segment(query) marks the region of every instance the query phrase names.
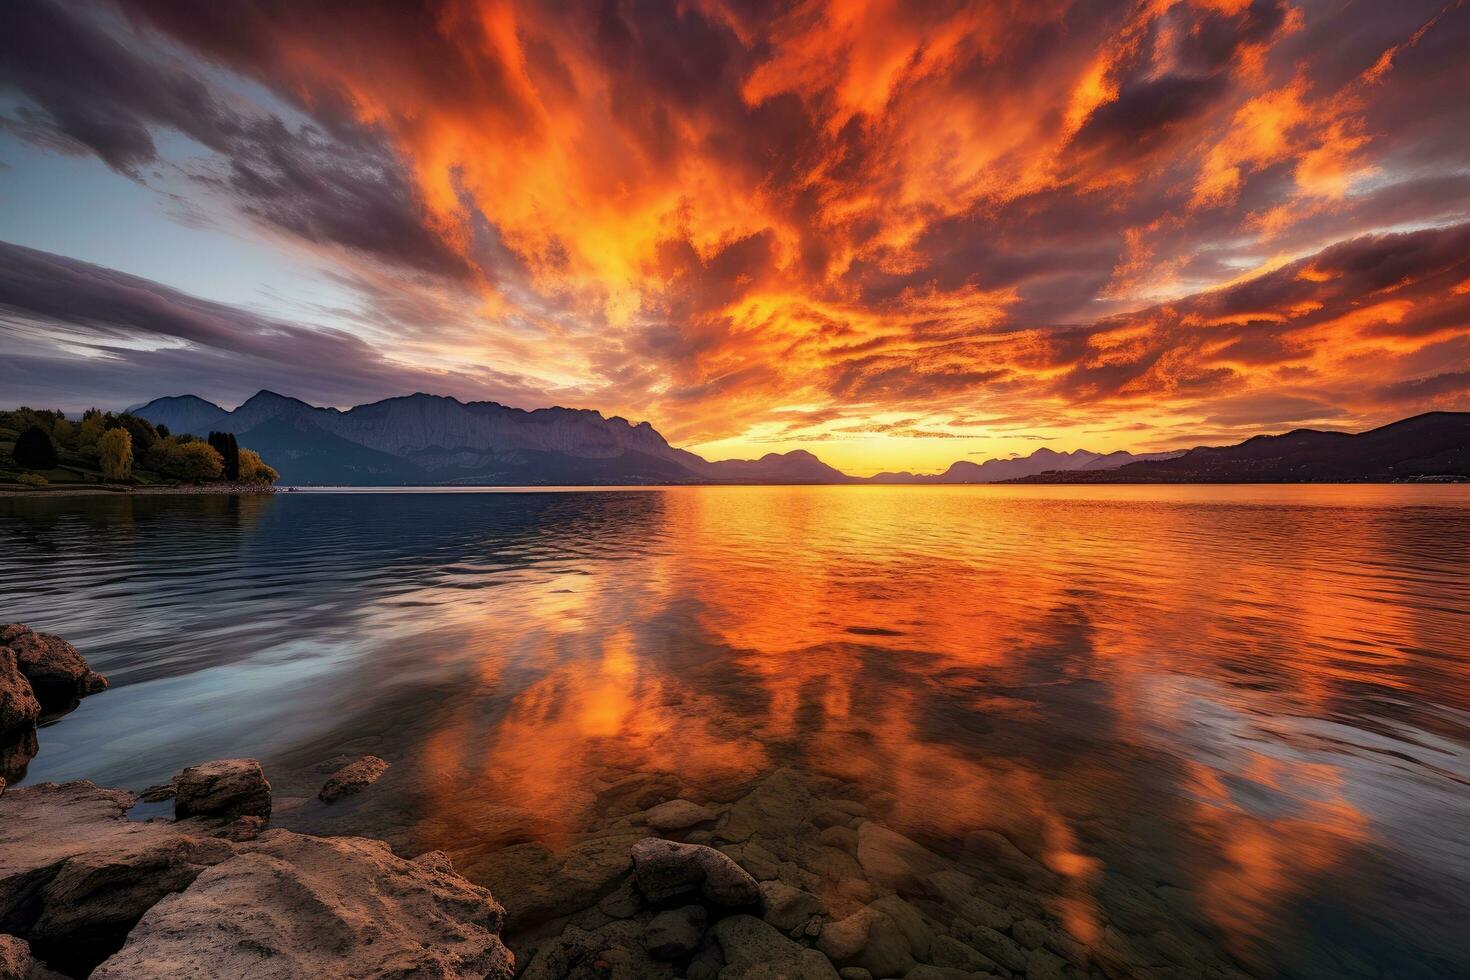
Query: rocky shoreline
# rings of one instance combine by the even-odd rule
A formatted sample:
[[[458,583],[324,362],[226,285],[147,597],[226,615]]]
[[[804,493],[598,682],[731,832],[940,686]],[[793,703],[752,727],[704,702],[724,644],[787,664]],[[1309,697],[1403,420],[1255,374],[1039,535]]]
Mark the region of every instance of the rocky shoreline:
[[[388,827],[389,841],[333,833],[347,827],[376,834],[386,829],[363,818],[389,799],[378,782],[391,767],[383,757],[341,757],[278,773],[288,792],[280,800],[255,759],[220,760],[193,766],[140,794],[77,782],[12,788],[0,797],[0,979],[202,977],[523,978],[527,980],[772,980],[789,977],[805,980],[1108,980],[1185,977],[1245,979],[1187,890],[1093,878],[1080,888],[1075,871],[988,829],[930,847],[888,825],[898,799],[831,776],[785,767],[748,774],[722,787],[686,785],[676,773],[632,771],[594,787],[597,818],[556,845],[470,836],[452,858]],[[1,635],[67,663],[66,682],[47,690],[80,694],[104,684],[63,641],[16,626]],[[478,801],[488,831],[513,800]],[[169,802],[173,816],[136,817],[143,812]]]
[[[107,680],[92,670],[74,646],[58,636],[37,632],[19,623],[0,626],[0,794],[8,781],[20,778],[37,750],[37,730],[40,725],[74,709],[82,698],[107,688]]]

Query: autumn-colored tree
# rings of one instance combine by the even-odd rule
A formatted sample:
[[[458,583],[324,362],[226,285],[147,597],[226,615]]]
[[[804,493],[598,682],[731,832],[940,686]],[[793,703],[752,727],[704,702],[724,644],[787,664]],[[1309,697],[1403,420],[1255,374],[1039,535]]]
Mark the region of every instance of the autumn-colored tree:
[[[219,453],[207,443],[199,441],[181,441],[179,437],[170,437],[158,441],[146,452],[145,459],[150,467],[167,476],[177,479],[192,482],[219,478],[223,471],[223,464]]]
[[[77,442],[78,448],[85,450],[96,448],[98,442],[106,430],[103,414],[95,408],[85,412],[77,433]]]
[[[147,419],[128,413],[122,413],[114,415],[110,414],[105,418],[109,427],[120,427],[126,429],[131,435],[133,448],[140,453],[145,453],[160,439],[157,431]]]
[[[125,480],[131,477],[133,461],[132,439],[129,432],[122,428],[112,428],[103,433],[97,444],[101,466],[104,476],[113,480]]]
[[[76,444],[76,426],[63,416],[56,419],[53,425],[51,434],[54,441],[60,446],[71,447]]]
[[[249,484],[268,485],[274,485],[279,478],[278,472],[273,468],[264,462],[256,451],[246,448],[239,448],[239,481]]]

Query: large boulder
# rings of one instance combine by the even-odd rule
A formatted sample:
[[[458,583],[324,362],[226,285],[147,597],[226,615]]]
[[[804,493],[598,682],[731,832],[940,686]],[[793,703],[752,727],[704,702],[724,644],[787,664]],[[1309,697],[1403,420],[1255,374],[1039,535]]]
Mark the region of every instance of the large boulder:
[[[48,969],[33,956],[29,946],[25,941],[13,936],[0,935],[0,980],[66,980],[63,976]]]
[[[41,708],[30,683],[19,669],[17,659],[13,650],[8,647],[0,647],[0,739],[13,733],[34,727],[40,716]]]
[[[499,938],[505,912],[490,892],[454,874],[437,851],[416,862],[396,857],[385,843],[361,838],[319,838],[273,829],[253,842],[236,846],[236,856],[201,873],[190,887],[157,903],[134,928],[125,945],[92,974],[93,980],[134,980],[141,977],[248,977],[258,980],[310,977],[399,978],[413,976],[483,980],[512,980],[515,959]]]
[[[655,838],[646,838],[633,845],[631,852],[637,886],[648,901],[659,904],[676,899],[695,897],[710,905],[728,908],[758,906],[761,900],[761,892],[755,879],[724,853],[707,846],[681,843]]]
[[[230,820],[242,817],[269,818],[271,811],[271,788],[258,761],[250,759],[231,759],[212,761],[184,769],[173,780],[176,819],[195,817]]]
[[[349,795],[355,795],[374,783],[390,768],[390,764],[379,757],[368,755],[351,762],[334,773],[325,783],[319,792],[318,797],[322,802],[330,803]]]
[[[37,632],[21,624],[8,624],[0,628],[0,645],[13,653],[19,670],[29,682],[36,698],[44,710],[64,710],[73,706],[78,699],[105,689],[108,683],[103,676],[93,671],[73,645],[58,636]]]
[[[125,813],[135,800],[130,793],[99,788],[87,781],[62,784],[42,784],[7,791],[0,799],[0,932],[28,939],[35,953],[55,969],[81,976],[118,948],[139,918],[164,895],[184,889],[204,868],[229,858],[234,851],[228,842],[188,833],[172,823],[128,821]]]

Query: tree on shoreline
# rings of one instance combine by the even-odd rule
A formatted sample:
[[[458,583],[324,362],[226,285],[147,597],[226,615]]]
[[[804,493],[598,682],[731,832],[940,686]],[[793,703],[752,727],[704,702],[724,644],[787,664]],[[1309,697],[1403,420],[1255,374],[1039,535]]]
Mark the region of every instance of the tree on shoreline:
[[[77,444],[80,450],[84,451],[95,450],[99,441],[106,430],[103,414],[97,409],[93,408],[85,412],[77,433]]]
[[[220,456],[222,461],[224,478],[232,482],[240,481],[241,467],[240,448],[234,434],[228,432],[210,431],[208,438],[208,443]]]
[[[269,486],[277,482],[279,474],[254,451],[241,447],[234,433],[209,431],[207,440],[188,432],[175,433],[138,415],[87,409],[79,420],[69,419],[63,411],[23,407],[0,411],[0,439],[13,440],[8,452],[0,447],[0,480],[39,486],[32,477],[39,471],[50,473],[49,484],[96,483],[99,478],[111,481],[190,483],[218,481]]]
[[[240,449],[240,474],[239,478],[243,483],[262,485],[273,485],[279,480],[279,474],[274,468],[263,462],[258,453],[248,448]]]
[[[56,448],[49,434],[38,425],[32,425],[19,434],[11,454],[17,466],[27,470],[50,470],[57,466],[58,460]]]
[[[143,456],[148,467],[166,476],[183,481],[196,483],[220,478],[224,468],[220,453],[211,445],[190,436],[171,436],[156,442]]]
[[[97,444],[102,472],[107,479],[124,480],[131,478],[133,461],[132,439],[129,431],[120,427],[106,430]]]

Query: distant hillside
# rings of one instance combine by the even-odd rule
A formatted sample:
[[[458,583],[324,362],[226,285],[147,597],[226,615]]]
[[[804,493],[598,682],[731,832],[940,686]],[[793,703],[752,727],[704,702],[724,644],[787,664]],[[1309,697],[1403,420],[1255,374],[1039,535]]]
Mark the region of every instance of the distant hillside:
[[[804,451],[769,455],[757,460],[708,461],[693,453],[673,447],[651,426],[586,410],[552,408],[527,411],[489,402],[464,403],[452,398],[422,394],[388,399],[344,411],[318,407],[269,391],[260,391],[231,412],[193,395],[160,398],[136,408],[135,413],[178,432],[226,431],[260,449],[280,471],[283,483],[305,485],[484,485],[771,483],[847,482],[849,478]]]
[[[1197,448],[1171,459],[1135,462],[1110,471],[1051,471],[1018,479],[1026,483],[1245,483],[1390,482],[1431,479],[1470,479],[1470,413],[1431,412],[1357,434],[1301,429],[1278,435],[1259,435],[1234,446]]]
[[[964,460],[955,462],[942,474],[881,473],[869,478],[866,482],[885,484],[963,484],[1003,482],[1051,471],[1107,470],[1140,460],[1169,459],[1180,453],[1164,453],[1137,455],[1124,451],[1102,454],[1079,449],[1071,452],[1057,452],[1043,446],[1028,456],[1005,459],[990,459],[980,463]]]
[[[191,395],[161,398],[134,409],[135,413],[176,433],[234,432],[241,442],[258,449],[280,471],[282,483],[304,485],[435,485],[874,484],[919,485],[1018,482],[1073,483],[1170,482],[1372,482],[1470,475],[1470,413],[1430,413],[1358,435],[1307,430],[1250,439],[1240,445],[1148,454],[1040,449],[1024,457],[956,461],[940,474],[882,473],[864,479],[848,476],[805,450],[768,454],[759,459],[711,461],[672,445],[647,422],[635,423],[589,410],[561,408],[522,410],[491,402],[471,402],[420,393],[341,410],[317,407],[270,391],[261,391],[232,411]]]

